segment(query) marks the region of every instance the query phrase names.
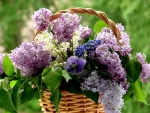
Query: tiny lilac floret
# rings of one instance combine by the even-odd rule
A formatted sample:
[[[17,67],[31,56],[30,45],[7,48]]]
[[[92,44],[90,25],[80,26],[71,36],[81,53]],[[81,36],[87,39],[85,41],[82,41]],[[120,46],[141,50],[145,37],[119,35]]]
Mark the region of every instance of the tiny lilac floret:
[[[148,82],[149,77],[150,79],[150,73],[149,75],[150,71],[150,63],[149,65],[146,61],[146,56],[144,54],[138,53],[136,55],[137,60],[141,63],[142,67],[142,72],[141,70],[140,77],[142,82]]]
[[[4,72],[4,70],[2,64],[4,56],[4,54],[0,54],[0,74],[1,76]]]
[[[86,60],[82,58],[77,58],[76,56],[72,56],[67,59],[67,64],[65,65],[65,69],[70,73],[73,75],[78,74],[82,72],[86,64]]]
[[[86,38],[87,38],[92,34],[92,30],[87,27],[89,26],[85,27],[81,26],[83,25],[79,25],[79,31],[82,33],[80,35],[81,39]]]
[[[41,30],[46,30],[48,28],[50,21],[50,16],[52,15],[51,11],[45,8],[40,8],[37,12],[36,10],[32,16],[32,18],[35,22],[35,28]]]

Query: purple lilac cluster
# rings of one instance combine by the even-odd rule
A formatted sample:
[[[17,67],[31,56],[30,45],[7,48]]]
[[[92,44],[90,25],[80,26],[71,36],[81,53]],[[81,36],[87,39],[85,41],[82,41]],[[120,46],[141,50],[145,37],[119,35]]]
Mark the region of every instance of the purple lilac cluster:
[[[4,70],[2,64],[4,56],[4,54],[0,54],[0,74],[1,76],[4,72]]]
[[[102,40],[101,41],[102,44],[107,44],[107,46],[115,51],[121,52],[119,53],[123,56],[130,54],[131,50],[130,42],[130,38],[128,34],[125,32],[124,31],[124,27],[120,24],[115,25],[117,26],[120,31],[121,35],[121,40],[119,40],[120,44],[117,42],[117,39],[113,34],[112,30],[110,28],[106,28],[102,29],[102,31],[97,35],[96,39]]]
[[[80,18],[77,14],[72,14],[68,12],[69,13],[64,13],[57,19],[52,22],[51,23],[51,28],[54,34],[54,38],[58,39],[60,43],[61,42],[68,42],[72,39],[73,33],[75,30],[76,29],[77,29],[81,20],[81,16]]]
[[[83,91],[88,90],[92,91],[93,92],[98,92],[98,88],[100,84],[99,85],[100,76],[98,76],[98,72],[93,70],[88,76],[90,77],[86,78],[83,79],[85,79],[84,82],[82,82],[80,87]],[[85,74],[87,74],[86,72]],[[84,74],[84,76],[85,76],[85,75]]]
[[[124,103],[122,97],[125,93],[125,90],[122,88],[123,87],[115,82],[110,81],[112,80],[105,80],[101,78],[97,71],[92,71],[89,77],[85,79],[85,81],[81,83],[81,89],[84,91],[88,90],[93,92],[97,92],[100,93],[100,101],[101,103],[104,107],[105,112],[108,113],[121,113],[121,108],[123,107]]]
[[[96,47],[101,44],[101,41],[99,40],[91,40],[87,42],[87,43],[80,46],[75,50],[75,55],[79,57],[82,57],[84,53],[85,49],[88,55],[93,51],[95,51]]]
[[[127,89],[128,84],[127,86],[126,72],[124,68],[122,66],[121,61],[118,54],[115,52],[113,52],[109,51],[109,48],[107,44],[102,44],[98,46],[95,51],[97,57],[96,60],[97,61],[102,64],[106,65],[108,67],[107,71],[109,75],[110,74],[115,81],[120,84],[126,89]]]
[[[91,35],[92,31],[92,30],[87,27],[84,27],[81,25],[80,24],[78,29],[81,33],[80,34],[81,39],[86,38]]]
[[[138,53],[137,52],[136,57],[141,64],[142,66],[142,70],[140,74],[141,81],[146,82],[148,82],[148,78],[150,77],[150,63],[149,65],[146,61],[146,56],[144,54]]]
[[[11,51],[11,59],[15,66],[21,70],[22,71],[22,75],[27,76],[34,76],[42,72],[44,68],[48,67],[49,66],[51,61],[52,61],[52,55],[48,52],[50,51],[44,50],[43,49],[43,45],[45,44],[41,43],[38,43],[38,44],[35,42],[24,42],[19,46],[21,47],[15,48],[15,49]]]
[[[50,10],[44,8],[40,8],[37,12],[36,10],[32,16],[32,18],[35,22],[35,27],[36,29],[45,30],[48,28],[50,21],[50,17],[52,14]]]

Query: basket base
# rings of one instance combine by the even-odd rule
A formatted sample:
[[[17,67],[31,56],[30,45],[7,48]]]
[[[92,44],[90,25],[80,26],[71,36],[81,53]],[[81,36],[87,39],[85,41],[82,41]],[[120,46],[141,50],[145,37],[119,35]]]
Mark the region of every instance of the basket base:
[[[60,113],[104,113],[104,111],[103,107],[100,103],[97,105],[90,99],[83,95],[79,95],[70,93],[66,91],[62,91],[62,96],[59,107],[60,111]],[[50,93],[47,89],[44,93],[43,98],[39,100],[40,103],[39,104],[42,108],[41,110],[45,113],[57,113],[55,109],[53,104],[50,101]]]

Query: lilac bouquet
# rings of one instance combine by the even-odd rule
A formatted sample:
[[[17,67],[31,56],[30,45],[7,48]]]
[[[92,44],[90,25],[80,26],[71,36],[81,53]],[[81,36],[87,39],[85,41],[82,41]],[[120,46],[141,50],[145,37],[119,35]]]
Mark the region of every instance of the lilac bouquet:
[[[146,61],[146,55],[139,53],[133,58],[131,54],[130,37],[125,31],[124,27],[120,24],[116,24],[116,25],[120,32],[121,36],[119,42],[109,27],[103,22],[99,21],[95,23],[93,30],[80,24],[81,17],[76,14],[68,13],[70,12],[64,13],[58,18],[50,22],[50,19],[52,14],[50,10],[43,8],[41,8],[32,15],[33,20],[35,21],[35,28],[41,31],[35,36],[33,41],[29,42],[24,42],[18,47],[12,50],[10,54],[0,54],[0,108],[4,109],[5,111],[13,113],[17,113],[19,106],[35,97],[35,98],[40,99],[42,96],[45,89],[49,89],[51,93],[50,101],[53,103],[57,111],[59,112],[58,106],[61,99],[61,89],[72,93],[79,94],[83,94],[87,96],[97,103],[99,100],[104,107],[105,113],[120,113],[125,101],[132,99],[136,101],[140,101],[147,104],[146,100],[147,96],[146,92],[143,91],[141,83],[148,82],[148,78],[150,77],[150,65]]]

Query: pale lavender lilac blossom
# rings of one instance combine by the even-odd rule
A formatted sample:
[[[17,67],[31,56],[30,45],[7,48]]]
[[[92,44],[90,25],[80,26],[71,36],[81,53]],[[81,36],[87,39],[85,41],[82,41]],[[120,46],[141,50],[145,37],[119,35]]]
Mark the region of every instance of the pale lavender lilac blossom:
[[[80,24],[78,29],[80,33],[80,37],[81,39],[85,38],[89,38],[87,37],[90,36],[92,32],[92,30],[87,27],[84,27],[81,25]]]
[[[98,45],[95,51],[96,55],[96,61],[102,64],[107,66],[108,67],[107,72],[108,74],[112,76],[113,80],[114,80],[118,83],[122,85],[126,90],[128,86],[127,83],[126,72],[124,68],[122,66],[121,61],[118,54],[115,52],[111,52],[110,53],[109,48],[107,44],[100,44],[102,45]]]
[[[49,66],[51,61],[52,61],[52,56],[49,52],[49,51],[43,49],[43,45],[45,44],[41,43],[38,43],[38,44],[35,42],[23,42],[19,47],[14,49],[14,50],[11,51],[11,59],[15,66],[22,71],[22,75],[27,76],[34,76],[42,72],[44,68],[48,67]]]
[[[148,82],[148,78],[150,77],[150,63],[149,65],[146,61],[146,56],[144,54],[138,53],[137,52],[136,57],[141,64],[142,66],[142,70],[140,74],[141,81],[144,82]]]
[[[1,76],[4,72],[4,70],[2,64],[4,56],[4,54],[0,54],[0,74]]]
[[[32,16],[32,20],[33,19],[35,23],[35,27],[36,29],[45,30],[48,28],[50,21],[50,16],[52,15],[51,11],[45,8],[40,8],[37,12],[36,10]]]
[[[65,69],[70,73],[73,75],[78,74],[82,72],[86,64],[86,60],[82,58],[77,58],[76,56],[72,56],[68,58],[67,61],[66,66],[65,64]]]
[[[131,50],[130,42],[130,38],[128,34],[124,31],[124,27],[120,24],[116,24],[116,25],[118,28],[120,32],[121,36],[121,38],[120,36],[121,40],[119,40],[120,44],[118,43],[116,38],[113,34],[112,30],[109,28],[103,28],[101,32],[97,35],[96,39],[97,39],[101,40],[101,44],[107,44],[107,46],[115,51],[121,52],[119,53],[123,56],[130,54]]]
[[[89,77],[84,79],[86,80],[85,81],[81,83],[81,89],[84,91],[88,90],[93,92],[97,92],[100,93],[100,100],[101,104],[105,107],[104,108],[105,113],[121,113],[121,108],[123,107],[124,103],[123,98],[122,100],[122,96],[125,94],[125,91],[122,86],[116,83],[115,81],[107,80],[102,79],[100,75],[99,75],[97,71],[92,71]]]
[[[73,33],[75,30],[76,29],[77,29],[81,20],[81,16],[80,18],[77,14],[72,14],[68,12],[67,13],[63,13],[59,18],[51,22],[51,30],[52,30],[54,34],[54,38],[58,39],[59,42],[68,42],[72,39]]]

